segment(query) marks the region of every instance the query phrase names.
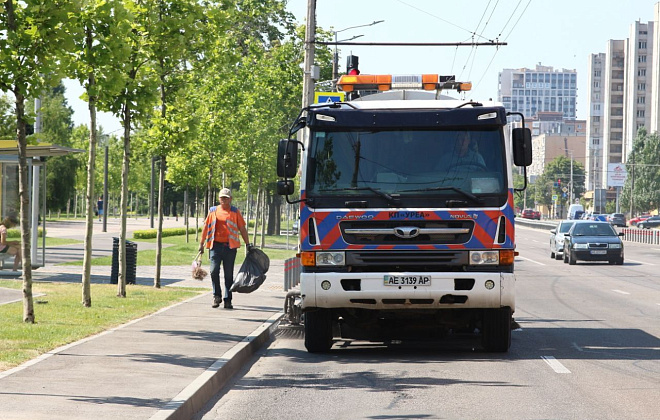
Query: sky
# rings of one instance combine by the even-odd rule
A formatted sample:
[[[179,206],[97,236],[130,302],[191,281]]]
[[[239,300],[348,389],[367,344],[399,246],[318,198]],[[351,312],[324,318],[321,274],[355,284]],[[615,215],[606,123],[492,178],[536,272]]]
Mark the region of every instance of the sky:
[[[431,74],[454,75],[459,82],[472,81],[473,90],[465,95],[467,99],[480,100],[497,99],[498,73],[504,69],[533,68],[539,63],[559,69],[576,69],[578,82],[577,119],[586,119],[588,115],[587,73],[590,54],[605,52],[606,42],[610,39],[628,39],[631,24],[636,21],[647,22],[653,20],[655,0],[587,0],[583,1],[551,0],[317,0],[316,11],[317,27],[338,32],[337,36],[339,41],[360,35],[354,42],[422,42],[426,43],[483,42],[495,41],[506,42],[506,46],[417,47],[339,46],[339,71],[345,71],[346,56],[351,54],[359,56],[361,74]],[[87,103],[78,99],[83,90],[74,81],[66,81],[68,103],[74,108],[74,124],[88,124]],[[288,0],[287,8],[300,24],[305,24],[308,0]],[[120,133],[121,125],[117,119],[108,114],[100,114],[98,118],[105,133]],[[385,21],[376,25],[353,28],[379,20]]]

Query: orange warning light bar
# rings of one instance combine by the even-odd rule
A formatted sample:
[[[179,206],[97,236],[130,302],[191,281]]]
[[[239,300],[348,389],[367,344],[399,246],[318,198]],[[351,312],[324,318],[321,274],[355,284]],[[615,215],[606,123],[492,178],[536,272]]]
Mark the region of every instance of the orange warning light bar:
[[[358,90],[372,90],[385,91],[397,89],[447,90],[446,89],[456,90],[459,92],[471,90],[472,84],[456,82],[454,76],[442,76],[435,74],[423,74],[421,75],[345,75],[341,76],[337,84],[338,89],[346,92],[350,92]]]

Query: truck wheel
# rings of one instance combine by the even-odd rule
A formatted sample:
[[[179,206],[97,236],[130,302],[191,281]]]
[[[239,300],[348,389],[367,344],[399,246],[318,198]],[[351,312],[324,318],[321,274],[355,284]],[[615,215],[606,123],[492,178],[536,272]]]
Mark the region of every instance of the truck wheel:
[[[512,320],[510,308],[506,307],[498,309],[488,309],[484,310],[482,325],[482,344],[486,351],[491,352],[507,352],[511,344],[511,326]]]
[[[325,352],[329,351],[332,346],[333,341],[332,324],[331,312],[327,309],[320,309],[318,310],[304,313],[305,342],[305,346],[309,353]]]

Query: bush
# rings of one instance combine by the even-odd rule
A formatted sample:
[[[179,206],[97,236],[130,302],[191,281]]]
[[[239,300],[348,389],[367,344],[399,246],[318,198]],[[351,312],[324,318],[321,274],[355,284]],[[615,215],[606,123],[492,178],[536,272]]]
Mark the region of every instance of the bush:
[[[151,229],[147,230],[142,230],[134,231],[133,236],[134,239],[152,239],[157,237],[157,229]],[[186,228],[168,228],[162,230],[162,237],[170,236],[174,236],[185,235],[186,232]],[[188,228],[188,233],[195,234],[195,228]],[[201,232],[202,228],[201,227],[197,230]]]
[[[21,238],[21,234],[20,229],[16,228],[11,228],[13,229],[8,229],[7,234],[7,238]],[[42,237],[43,235],[43,228],[39,227],[38,230],[38,237]]]

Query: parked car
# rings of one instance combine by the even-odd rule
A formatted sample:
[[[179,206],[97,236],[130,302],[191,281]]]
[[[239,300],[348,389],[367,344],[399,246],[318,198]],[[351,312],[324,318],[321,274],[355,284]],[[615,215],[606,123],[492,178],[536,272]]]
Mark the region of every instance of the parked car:
[[[626,219],[624,214],[620,213],[612,213],[607,217],[607,221],[611,224],[618,227],[626,227]]]
[[[564,237],[565,233],[572,227],[575,221],[573,220],[563,220],[558,223],[555,229],[550,230],[550,257],[559,260],[563,258]]]
[[[598,221],[576,221],[570,230],[565,234],[563,254],[564,263],[575,265],[578,260],[589,261],[606,261],[610,264],[622,265],[624,261],[624,248],[622,239],[623,233],[617,233],[609,223]]]
[[[645,229],[649,229],[655,227],[659,227],[660,225],[660,216],[652,216],[642,221],[638,223],[637,222],[637,227],[640,228]]]
[[[647,219],[651,217],[651,215],[649,214],[644,214],[630,219],[628,222],[629,226],[637,226],[638,223]]]
[[[521,214],[521,218],[540,220],[541,216],[540,212],[532,209],[524,209]]]

